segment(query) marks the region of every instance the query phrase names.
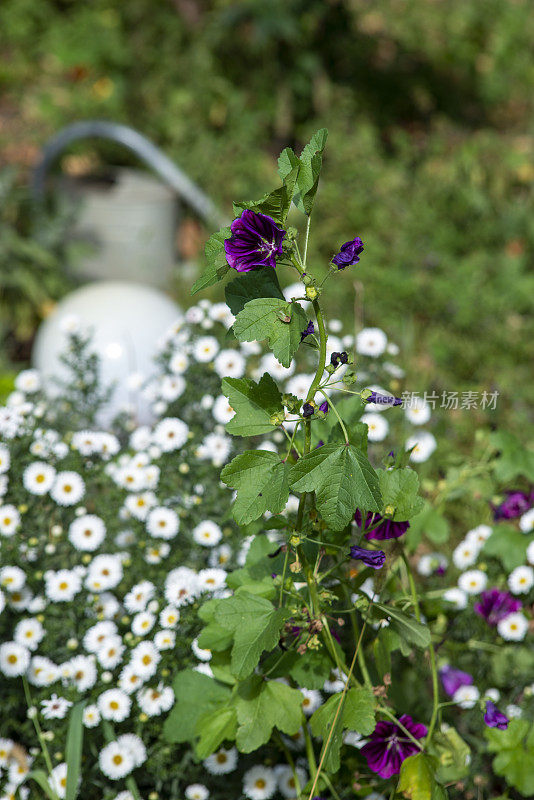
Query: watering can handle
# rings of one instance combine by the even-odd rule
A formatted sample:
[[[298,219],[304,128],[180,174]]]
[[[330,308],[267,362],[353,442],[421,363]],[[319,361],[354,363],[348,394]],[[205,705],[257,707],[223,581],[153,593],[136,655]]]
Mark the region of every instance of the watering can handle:
[[[44,145],[42,158],[34,171],[32,181],[32,192],[35,202],[42,203],[45,196],[46,178],[49,167],[66,147],[73,142],[85,138],[102,138],[116,141],[131,150],[151,167],[158,176],[182,198],[206,221],[219,227],[226,225],[228,221],[205,194],[159,149],[145,137],[128,126],[100,120],[76,122],[66,127]]]

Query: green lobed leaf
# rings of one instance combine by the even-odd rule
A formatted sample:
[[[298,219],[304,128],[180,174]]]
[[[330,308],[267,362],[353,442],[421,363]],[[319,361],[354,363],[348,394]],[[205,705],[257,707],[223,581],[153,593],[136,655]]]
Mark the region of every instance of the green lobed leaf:
[[[260,676],[253,676],[239,686],[236,702],[239,727],[236,738],[236,745],[241,752],[250,753],[269,741],[274,727],[290,736],[296,734],[301,726],[303,717],[302,710],[302,692],[275,680],[267,681]]]
[[[388,515],[397,521],[406,521],[417,515],[423,508],[424,500],[419,495],[419,479],[417,473],[410,468],[386,470],[381,469],[377,470],[384,508],[390,507],[394,508],[394,513]]]
[[[490,439],[491,443],[500,453],[498,458],[494,463],[494,471],[497,479],[505,483],[515,479],[519,476],[523,476],[534,482],[534,451],[528,450],[520,440],[508,431],[499,431],[491,434]]]
[[[222,392],[228,399],[231,406],[236,412],[233,418],[226,424],[226,429],[230,434],[240,436],[253,436],[271,432],[277,427],[271,421],[273,414],[283,414],[282,398],[277,386],[269,374],[265,373],[258,383],[249,378],[224,378],[222,382]]]
[[[190,669],[178,673],[173,682],[173,687],[176,699],[175,704],[164,724],[163,729],[164,738],[171,743],[194,741],[197,720],[203,715],[225,702],[230,695],[230,690],[218,683],[212,678]]]
[[[330,659],[324,650],[308,650],[304,654],[300,656],[290,668],[289,673],[299,686],[310,689],[322,689],[325,682],[329,677],[331,670],[331,664]]]
[[[310,141],[304,148],[300,157],[300,169],[298,174],[296,187],[297,191],[294,198],[294,201],[299,210],[307,215],[311,214],[318,186],[322,165],[322,157],[328,134],[327,129],[323,128],[316,132]],[[287,167],[287,161],[284,161],[282,167],[284,171]]]
[[[277,360],[285,367],[289,367],[293,357],[301,342],[301,335],[308,323],[308,318],[300,305],[295,301],[288,302],[275,297],[260,297],[247,302],[244,307],[237,315],[233,328],[236,338],[240,341],[260,341],[267,340],[269,346]]]
[[[266,268],[253,271],[239,275],[233,280],[228,283],[225,288],[225,296],[227,304],[234,315],[237,315],[244,307],[246,303],[257,298],[273,297],[284,301],[284,296],[281,290],[275,270]]]
[[[444,800],[447,796],[445,790],[436,782],[435,775],[438,760],[421,752],[407,758],[402,762],[397,790],[410,800]]]
[[[436,756],[439,762],[435,775],[437,781],[443,784],[451,783],[462,779],[469,773],[470,765],[470,748],[454,728],[444,725],[440,731],[436,731],[433,735],[430,747],[431,754]]]
[[[486,728],[485,733],[489,751],[496,754],[493,760],[493,768],[496,774],[504,777],[508,783],[527,798],[534,796],[534,727],[529,721],[515,718],[511,720],[506,730],[500,730],[496,728]]]
[[[251,450],[237,456],[221,471],[221,480],[228,486],[237,490],[237,495],[232,508],[232,513],[237,524],[246,524],[260,517],[268,510],[275,514],[280,513],[285,507],[289,496],[288,465],[274,452],[262,450]]]
[[[196,725],[195,731],[199,738],[195,748],[195,751],[198,758],[203,759],[215,752],[225,740],[234,741],[237,730],[237,719],[235,706],[227,706],[210,711],[198,718]]]
[[[233,596],[224,600],[218,607],[215,615],[218,623],[232,632],[234,637],[231,666],[233,674],[239,679],[247,678],[257,665],[263,652],[274,648],[278,642],[280,635],[280,631],[289,614],[287,609],[276,609],[270,601],[263,597],[251,593],[243,589],[239,589]]]
[[[197,280],[190,291],[193,296],[197,292],[214,284],[221,280],[231,268],[227,261],[223,242],[231,236],[231,232],[230,228],[224,228],[210,236],[205,246],[205,254],[207,262],[207,266],[204,272]]]
[[[382,507],[378,476],[365,456],[353,444],[338,444],[332,443],[321,447],[304,456],[290,469],[289,482],[292,488],[301,492],[315,491],[318,510],[325,521],[333,530],[341,530],[350,522],[357,507],[371,511],[380,511]]]
[[[449,522],[427,501],[423,501],[422,510],[410,520],[410,527],[408,535],[408,542],[412,550],[415,547],[423,535],[436,544],[441,544],[447,541],[449,537]]]
[[[509,573],[518,566],[525,564],[526,560],[526,549],[530,542],[534,540],[534,536],[522,533],[510,525],[505,525],[501,524],[496,526],[491,535],[484,544],[482,551],[486,556],[491,556],[497,558]]]
[[[325,768],[334,772],[338,770],[340,765],[339,755],[342,742],[342,733],[344,729],[356,731],[365,736],[369,735],[375,729],[375,699],[371,691],[363,687],[349,689],[345,695],[342,710],[338,713],[341,695],[334,695],[315,711],[310,720],[310,725],[313,735],[322,737],[325,748],[328,736],[330,736],[327,753],[325,759]],[[333,734],[329,735],[335,723]]]

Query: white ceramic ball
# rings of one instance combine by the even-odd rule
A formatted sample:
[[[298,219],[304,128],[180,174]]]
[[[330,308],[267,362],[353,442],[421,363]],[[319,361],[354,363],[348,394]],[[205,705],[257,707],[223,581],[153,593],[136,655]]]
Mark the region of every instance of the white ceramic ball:
[[[103,281],[85,285],[66,296],[48,318],[41,324],[36,337],[32,357],[34,366],[39,369],[50,392],[54,391],[54,375],[65,379],[66,369],[58,357],[64,352],[67,339],[65,329],[68,319],[76,320],[84,328],[89,328],[93,331],[92,348],[100,357],[102,383],[106,386],[116,383],[110,402],[99,419],[102,426],[128,405],[140,423],[146,424],[151,418],[148,403],[128,379],[136,373],[146,378],[154,372],[154,357],[161,338],[182,314],[176,303],[160,291],[145,285],[124,281]]]

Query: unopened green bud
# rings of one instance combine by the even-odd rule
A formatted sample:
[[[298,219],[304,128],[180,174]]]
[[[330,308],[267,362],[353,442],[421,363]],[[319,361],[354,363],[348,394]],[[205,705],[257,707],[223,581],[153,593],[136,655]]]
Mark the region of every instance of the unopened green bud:
[[[275,412],[270,418],[270,423],[274,426],[278,426],[282,425],[285,420],[285,415],[283,411],[279,412]]]

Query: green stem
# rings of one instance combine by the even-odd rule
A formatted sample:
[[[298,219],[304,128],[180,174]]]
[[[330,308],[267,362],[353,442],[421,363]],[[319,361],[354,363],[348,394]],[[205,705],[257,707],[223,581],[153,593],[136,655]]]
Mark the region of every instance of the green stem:
[[[437,667],[434,647],[431,641],[428,647],[431,669],[433,697],[433,708],[427,736],[427,742],[431,741],[432,736],[437,720],[439,708],[439,688]],[[402,558],[406,568],[417,621],[421,622],[420,606],[415,583],[409,561],[403,549]]]
[[[283,568],[282,579],[280,589],[279,603],[279,607],[281,607],[283,603],[284,588],[287,569],[289,557],[289,552],[290,548],[286,543],[286,548]]]
[[[326,356],[327,334],[321,309],[318,301],[316,298],[313,302],[313,306],[316,317],[320,339],[319,360],[315,375],[307,395],[306,402],[313,400],[315,393],[321,381],[324,371],[326,363]]]
[[[313,745],[312,739],[309,731],[307,722],[305,722],[302,727],[303,727],[306,748],[306,752],[310,769],[310,772],[312,779],[314,778],[317,770],[317,765]]]
[[[309,236],[310,226],[311,220],[311,216],[307,216],[307,220],[304,245],[303,258],[303,264],[304,268],[306,267]]]
[[[343,433],[345,437],[345,443],[348,444],[349,438],[347,431],[342,419],[330,397],[320,388],[319,389],[320,393],[325,397],[328,402],[330,407],[334,413],[342,429]]]

